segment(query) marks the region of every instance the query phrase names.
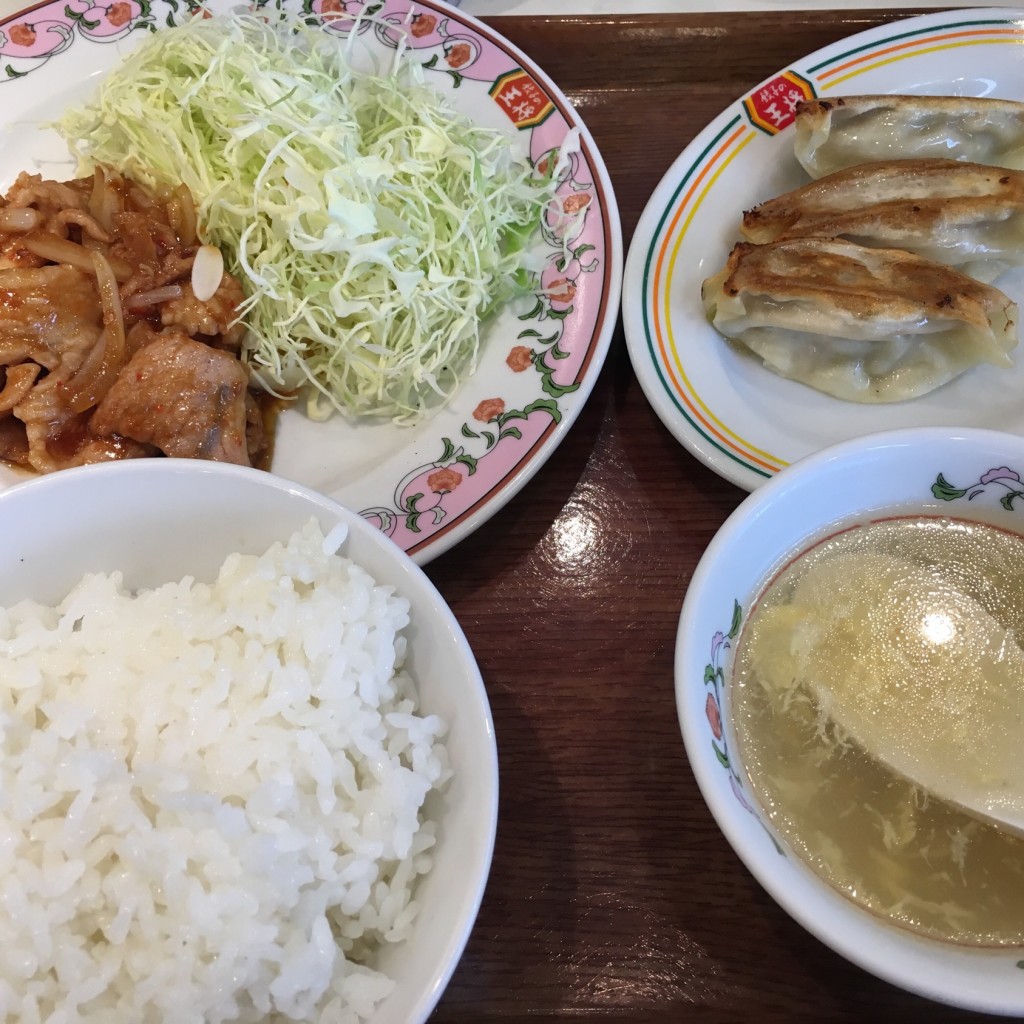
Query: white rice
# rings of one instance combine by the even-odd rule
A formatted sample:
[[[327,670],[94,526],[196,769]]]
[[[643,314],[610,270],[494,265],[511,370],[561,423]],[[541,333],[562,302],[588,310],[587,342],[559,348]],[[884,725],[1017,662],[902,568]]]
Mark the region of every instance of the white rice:
[[[415,880],[430,868],[435,828],[422,811],[424,798],[448,776],[440,719],[418,714],[413,682],[402,669],[409,604],[335,551],[343,538],[312,524],[259,557],[231,555],[213,585],[187,579],[134,595],[125,592],[119,573],[86,577],[55,610],[27,601],[0,611],[0,1020],[47,1024],[319,1020],[327,1024],[365,1019],[394,983],[363,963],[381,943],[403,941],[413,930]]]

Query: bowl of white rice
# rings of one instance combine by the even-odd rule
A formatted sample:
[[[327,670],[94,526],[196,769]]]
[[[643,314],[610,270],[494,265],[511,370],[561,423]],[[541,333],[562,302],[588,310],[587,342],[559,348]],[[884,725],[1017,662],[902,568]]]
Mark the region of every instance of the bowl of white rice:
[[[0,1020],[201,1024],[226,1021],[416,1024],[429,1016],[462,953],[480,903],[492,856],[497,810],[497,758],[488,701],[475,660],[458,623],[426,576],[398,547],[359,517],[320,495],[271,475],[236,466],[169,459],[86,467],[28,481],[0,492],[0,884]]]

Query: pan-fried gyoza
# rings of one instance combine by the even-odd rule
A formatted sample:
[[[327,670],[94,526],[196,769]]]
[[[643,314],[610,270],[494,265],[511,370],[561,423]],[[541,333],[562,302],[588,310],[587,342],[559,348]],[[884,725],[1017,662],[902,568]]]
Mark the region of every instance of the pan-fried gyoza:
[[[928,393],[982,362],[1006,368],[1017,342],[1018,308],[1006,295],[951,268],[899,250],[869,249],[841,239],[795,238],[761,244],[737,243],[724,269],[704,282],[702,298],[710,324],[722,335],[758,356],[771,371],[844,400],[865,403],[902,401]]]
[[[249,388],[249,373],[238,357],[243,330],[234,313],[243,296],[239,283],[224,271],[219,252],[200,244],[193,201],[185,186],[153,193],[108,169],[99,166],[92,177],[60,182],[22,173],[0,202],[0,459],[40,472],[103,461],[159,455],[202,458],[245,464],[261,464],[269,451],[259,396]]]
[[[812,237],[843,238],[868,247],[903,249],[937,262],[948,264],[979,280],[989,282],[1024,261],[1024,172],[962,161],[923,159],[857,165],[831,174],[765,202],[744,213],[741,231],[747,240],[758,244],[783,238]]]
[[[803,169],[814,179],[860,163],[898,159],[919,159],[934,158],[963,160],[1007,168],[1024,169],[1024,102],[987,97],[900,95],[872,95],[821,98],[798,103],[796,110],[794,152]]]

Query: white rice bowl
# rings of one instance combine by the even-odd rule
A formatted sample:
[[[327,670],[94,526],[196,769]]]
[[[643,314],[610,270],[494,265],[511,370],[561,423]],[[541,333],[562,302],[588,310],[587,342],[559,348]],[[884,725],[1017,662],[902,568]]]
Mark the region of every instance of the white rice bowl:
[[[0,529],[11,541],[0,560],[0,1018],[22,1022],[415,1021],[429,1014],[466,940],[490,862],[495,803],[493,740],[481,682],[458,626],[420,571],[385,538],[324,499],[253,471],[165,460],[70,471],[0,493]],[[451,845],[468,820],[451,800],[475,802],[480,835],[462,850]],[[440,669],[461,700],[430,707]],[[460,783],[460,766],[492,784]],[[450,723],[453,772],[444,735]]]

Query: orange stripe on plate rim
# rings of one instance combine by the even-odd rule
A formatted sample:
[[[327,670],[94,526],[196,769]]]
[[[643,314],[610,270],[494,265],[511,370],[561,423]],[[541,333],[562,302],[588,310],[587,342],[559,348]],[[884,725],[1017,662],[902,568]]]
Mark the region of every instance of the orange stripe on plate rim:
[[[681,201],[664,233],[656,260],[652,294],[652,320],[661,358],[678,395],[697,420],[717,439],[747,460],[773,472],[787,466],[787,462],[757,448],[730,430],[715,416],[693,389],[680,360],[671,328],[670,294],[667,287],[686,233],[697,211],[721,173],[749,142],[759,136],[742,124],[719,148],[706,163]],[[686,217],[665,268],[667,247],[685,212]],[[687,213],[687,207],[706,178],[706,184]],[[660,295],[663,295],[665,325],[661,323]],[[733,143],[738,143],[732,153],[725,155]]]

